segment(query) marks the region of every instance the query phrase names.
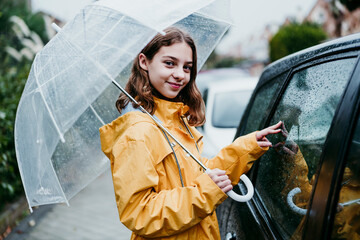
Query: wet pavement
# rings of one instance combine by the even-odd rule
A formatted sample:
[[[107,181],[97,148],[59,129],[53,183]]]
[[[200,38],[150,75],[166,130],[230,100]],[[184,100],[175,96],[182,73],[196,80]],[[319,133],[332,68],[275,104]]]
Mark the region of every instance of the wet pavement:
[[[34,210],[34,213],[29,216],[21,222],[5,240],[99,240],[121,240],[130,239],[131,233],[119,220],[118,214],[116,206],[110,170],[108,170],[78,194],[74,198],[70,200],[70,207],[64,204],[50,205],[42,206]]]

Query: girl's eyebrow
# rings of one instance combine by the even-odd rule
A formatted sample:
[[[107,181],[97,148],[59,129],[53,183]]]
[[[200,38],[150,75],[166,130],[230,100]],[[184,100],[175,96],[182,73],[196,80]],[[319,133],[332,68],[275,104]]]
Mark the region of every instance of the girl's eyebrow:
[[[179,59],[173,56],[172,56],[168,55],[170,56],[165,55],[165,56],[162,57],[165,58],[169,58],[175,61],[179,61],[177,60]],[[194,62],[191,61],[189,61],[185,63],[189,64],[192,64]]]

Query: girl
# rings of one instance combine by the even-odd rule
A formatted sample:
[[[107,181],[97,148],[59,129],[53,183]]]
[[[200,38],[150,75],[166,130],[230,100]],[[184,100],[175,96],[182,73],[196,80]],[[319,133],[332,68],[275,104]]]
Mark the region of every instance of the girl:
[[[249,170],[253,162],[263,154],[271,144],[266,138],[265,135],[279,132],[280,123],[265,129],[237,139],[230,145],[221,150],[217,156],[209,160],[200,157],[202,146],[201,136],[195,128],[205,122],[204,104],[195,83],[197,62],[196,47],[190,36],[177,28],[167,28],[164,36],[159,34],[144,48],[134,61],[131,75],[125,89],[149,112],[155,116],[178,140],[209,168],[214,170],[207,175],[192,158],[155,124],[153,120],[130,103],[127,97],[121,94],[116,104],[121,116],[111,123],[100,128],[102,149],[110,160],[117,206],[121,222],[133,232],[131,239],[157,238],[166,239],[220,239],[219,229],[214,209],[227,198],[226,192],[232,189],[232,185],[238,184],[240,175]]]

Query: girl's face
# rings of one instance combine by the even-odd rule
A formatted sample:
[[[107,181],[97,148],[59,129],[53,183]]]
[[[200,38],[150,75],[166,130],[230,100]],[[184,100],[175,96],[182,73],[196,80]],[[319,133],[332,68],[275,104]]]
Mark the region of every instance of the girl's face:
[[[192,50],[189,45],[184,42],[179,43],[175,43],[169,46],[162,46],[150,62],[142,52],[139,56],[140,67],[148,72],[149,79],[153,87],[163,96],[167,98],[172,99],[176,97],[183,88],[187,85],[190,80],[190,75],[193,61],[192,56]]]

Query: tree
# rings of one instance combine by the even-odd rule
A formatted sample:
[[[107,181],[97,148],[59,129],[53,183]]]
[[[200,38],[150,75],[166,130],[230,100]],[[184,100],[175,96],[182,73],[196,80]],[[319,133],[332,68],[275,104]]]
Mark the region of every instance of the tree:
[[[45,24],[43,18],[40,14],[32,14],[28,9],[25,0],[1,0],[0,3],[0,96],[0,191],[0,212],[6,203],[16,199],[19,195],[23,194],[23,190],[17,164],[14,143],[14,125],[17,106],[27,78],[35,53],[42,48],[43,42],[47,42],[47,35],[45,29]]]
[[[288,25],[282,26],[279,30],[270,41],[270,60],[274,61],[290,54],[315,45],[320,43],[326,39],[327,39],[327,35],[321,28],[321,27],[315,24],[306,22],[302,24],[295,23],[291,23]]]

